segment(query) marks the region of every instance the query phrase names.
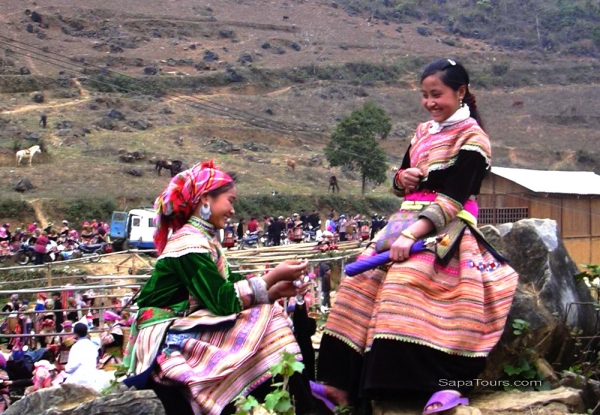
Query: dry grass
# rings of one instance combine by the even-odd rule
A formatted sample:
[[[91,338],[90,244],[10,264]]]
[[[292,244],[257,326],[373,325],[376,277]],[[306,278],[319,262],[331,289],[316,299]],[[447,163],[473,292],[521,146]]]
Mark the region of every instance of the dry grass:
[[[0,112],[17,111],[0,115],[0,151],[0,176],[4,178],[0,190],[0,198],[52,198],[71,199],[97,197],[151,200],[168,184],[168,175],[157,176],[151,163],[143,160],[131,165],[118,161],[118,150],[143,152],[147,157],[182,159],[189,165],[211,157],[226,169],[237,173],[242,196],[275,192],[289,194],[324,196],[330,174],[338,176],[343,194],[359,195],[360,179],[323,166],[308,167],[308,159],[320,154],[337,121],[370,100],[384,107],[395,124],[389,139],[382,143],[392,163],[399,163],[417,123],[427,119],[420,107],[420,94],[417,88],[417,73],[407,71],[394,83],[348,81],[334,76],[332,80],[300,79],[293,81],[266,75],[264,80],[216,87],[205,86],[156,99],[84,92],[73,98],[63,98],[55,91],[47,92],[47,103],[33,107],[29,94],[0,94]],[[462,39],[460,49],[436,41],[442,32],[432,27],[435,35],[426,37],[415,34],[416,24],[403,25],[402,33],[396,32],[396,25],[370,24],[360,16],[353,17],[327,4],[309,2],[272,4],[261,0],[225,1],[211,5],[206,1],[163,2],[156,0],[125,2],[113,0],[103,1],[101,11],[85,5],[59,10],[65,21],[80,19],[87,29],[96,29],[105,23],[117,25],[128,35],[145,36],[135,49],[127,49],[116,55],[92,48],[94,40],[66,35],[59,29],[64,23],[57,19],[59,0],[46,2],[39,10],[51,20],[44,41],[24,32],[24,21],[20,13],[21,3],[9,0],[3,10],[16,10],[11,14],[0,10],[0,33],[66,56],[85,56],[88,61],[122,73],[139,75],[142,69],[130,63],[141,57],[144,65],[156,65],[168,71],[198,72],[189,66],[168,66],[159,60],[190,58],[199,63],[206,49],[218,52],[220,61],[210,68],[219,72],[227,65],[235,65],[242,52],[254,56],[253,66],[264,72],[314,64],[326,69],[328,65],[360,61],[383,65],[411,61],[407,56],[459,56],[478,74],[497,61],[509,61],[511,68],[527,71],[568,71],[587,62],[536,55],[537,63],[531,63],[531,53],[494,52],[482,42]],[[593,155],[597,153],[595,134],[600,123],[594,111],[599,105],[597,85],[538,85],[511,89],[474,89],[494,146],[496,165],[536,168],[577,168],[575,153],[582,149]],[[194,103],[214,103],[306,129],[307,133],[286,133],[253,127],[238,120],[216,115],[188,105]],[[12,150],[16,141],[25,147],[24,132],[40,132],[49,152],[33,159],[33,167],[16,167]],[[261,154],[242,149],[239,153],[224,155],[209,151],[205,143],[212,138],[225,139],[239,146],[250,140],[268,145],[272,152]],[[60,68],[22,55],[11,54],[16,66],[27,66],[37,75],[56,75]],[[124,112],[128,120],[118,122],[116,131],[103,130],[93,125],[108,113],[109,106]],[[13,191],[11,185],[25,175],[37,186],[33,193],[21,196]],[[64,137],[54,126],[56,121],[71,120],[75,128]],[[148,120],[153,126],[144,132],[126,125],[132,119]],[[176,37],[147,38],[149,32],[167,27]],[[37,124],[42,111],[48,114],[50,128],[42,131]],[[235,39],[219,38],[218,29],[234,29]],[[132,167],[142,170],[143,177],[132,177],[123,171]],[[297,160],[298,168],[293,172],[284,164],[287,157]],[[387,195],[386,185],[374,189],[374,195]],[[300,44],[301,51],[292,51],[290,41]],[[277,46],[285,47],[285,54],[273,53]],[[517,100],[525,102],[521,108],[511,106]],[[272,49],[261,49],[263,42],[270,42]],[[164,107],[171,107],[173,114],[164,114]],[[91,133],[81,135],[81,128],[89,128]],[[196,50],[186,49],[191,44],[197,44]],[[249,161],[249,156],[266,162]],[[76,92],[72,84],[65,91]],[[210,14],[217,22],[206,21]],[[175,142],[182,136],[182,147]]]

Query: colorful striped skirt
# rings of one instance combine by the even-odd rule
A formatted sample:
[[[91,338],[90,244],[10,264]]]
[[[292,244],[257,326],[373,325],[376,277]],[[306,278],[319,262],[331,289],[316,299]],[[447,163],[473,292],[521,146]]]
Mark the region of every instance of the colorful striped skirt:
[[[282,352],[287,351],[300,357],[300,351],[287,320],[280,307],[269,305],[258,305],[231,316],[215,316],[204,310],[170,322],[157,324],[142,328],[136,333],[134,351],[136,364],[134,373],[138,374],[152,365],[155,360],[158,366],[152,373],[153,382],[167,386],[184,386],[187,390],[191,406],[196,414],[217,415],[239,395],[248,395],[255,388],[270,378],[269,368],[280,361]]]
[[[369,351],[375,339],[387,339],[420,344],[451,354],[472,357],[485,357],[500,339],[517,285],[518,275],[509,265],[499,263],[489,251],[466,229],[453,256],[445,266],[439,264],[434,253],[427,251],[414,254],[406,261],[395,263],[386,271],[381,269],[371,270],[357,276],[345,278],[340,287],[335,304],[326,323],[325,333],[339,339],[361,354]],[[374,248],[370,247],[361,255],[370,256],[375,254]]]
[[[413,397],[420,393],[428,394],[449,387],[442,387],[442,380],[472,380],[481,373],[485,365],[485,358],[500,339],[517,285],[518,275],[510,266],[499,262],[485,246],[484,247],[467,227],[445,261],[440,261],[433,252],[425,251],[411,255],[408,260],[396,263],[385,269],[374,269],[343,280],[326,324],[319,355],[317,379],[349,392],[351,402],[356,399],[399,399],[404,392]],[[368,257],[376,254],[375,244],[371,244],[360,256]],[[386,233],[385,229],[376,234],[375,241]],[[456,388],[462,393],[467,393],[471,388]]]

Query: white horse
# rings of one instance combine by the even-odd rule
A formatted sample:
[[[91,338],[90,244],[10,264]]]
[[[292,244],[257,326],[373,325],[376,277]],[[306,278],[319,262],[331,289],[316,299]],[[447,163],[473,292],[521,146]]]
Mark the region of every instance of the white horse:
[[[36,145],[24,150],[17,151],[16,154],[17,165],[19,165],[22,159],[25,158],[29,158],[29,164],[31,167],[32,163],[33,155],[39,152],[41,155],[41,149],[39,145]]]

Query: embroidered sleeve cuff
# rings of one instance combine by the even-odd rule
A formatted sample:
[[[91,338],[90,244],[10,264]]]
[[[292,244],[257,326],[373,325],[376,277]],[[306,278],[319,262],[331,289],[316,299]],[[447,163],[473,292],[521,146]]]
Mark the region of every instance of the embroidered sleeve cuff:
[[[265,280],[261,277],[255,277],[250,279],[250,280],[254,294],[255,301],[254,304],[266,304],[270,303],[268,295],[267,284]]]
[[[461,203],[438,192],[435,202],[424,209],[418,217],[424,217],[430,220],[434,225],[437,232],[442,231],[449,222],[455,218],[458,212],[462,210],[463,206]]]
[[[250,280],[241,280],[234,283],[234,287],[242,310],[246,309],[250,307],[254,304],[255,299],[254,294]]]
[[[260,277],[255,277],[250,279],[238,281],[234,285],[238,299],[239,299],[241,308],[246,309],[254,305],[261,304],[268,304],[269,300],[267,286],[266,282]]]

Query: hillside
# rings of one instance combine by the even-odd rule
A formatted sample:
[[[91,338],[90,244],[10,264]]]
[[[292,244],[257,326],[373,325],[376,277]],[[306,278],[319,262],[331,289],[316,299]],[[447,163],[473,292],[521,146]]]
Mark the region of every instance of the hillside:
[[[133,0],[126,2],[109,0],[98,3],[72,1],[67,9],[60,0],[49,0],[40,5],[30,1],[2,0],[0,11],[0,163],[0,200],[26,201],[36,199],[60,201],[51,217],[72,211],[59,206],[69,201],[80,207],[92,200],[100,200],[107,210],[151,201],[168,183],[168,171],[158,177],[153,162],[162,158],[183,160],[188,166],[209,157],[237,174],[242,195],[256,198],[260,195],[303,196],[306,204],[325,198],[329,175],[338,175],[343,195],[351,195],[359,201],[360,183],[356,174],[328,168],[321,151],[337,121],[369,100],[384,107],[394,122],[391,136],[383,143],[391,164],[399,163],[416,124],[426,119],[417,88],[420,68],[433,57],[450,56],[463,60],[473,75],[472,85],[493,143],[495,165],[547,169],[598,169],[599,75],[594,38],[598,2],[548,2],[531,0],[521,13],[493,1],[459,2],[389,1],[292,1],[272,3],[260,0],[188,1]],[[46,151],[35,157],[32,166],[16,166],[14,151],[40,141]],[[14,183],[26,176],[36,188],[21,195],[13,190]],[[387,186],[372,188],[371,196],[387,198]],[[539,38],[553,38],[552,48],[540,47]],[[48,115],[48,129],[38,126],[41,113]],[[562,21],[550,32],[558,15],[572,22],[571,27]],[[295,172],[285,165],[287,157],[297,161]],[[126,162],[126,154],[135,152],[139,159]],[[524,39],[516,43],[501,40],[509,37]],[[566,35],[579,27],[579,38]],[[322,209],[339,202],[321,203]],[[9,207],[18,214],[18,203]],[[0,219],[11,216],[0,211]]]

